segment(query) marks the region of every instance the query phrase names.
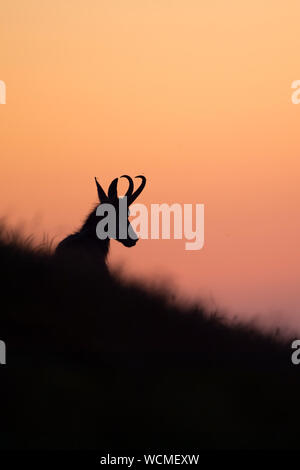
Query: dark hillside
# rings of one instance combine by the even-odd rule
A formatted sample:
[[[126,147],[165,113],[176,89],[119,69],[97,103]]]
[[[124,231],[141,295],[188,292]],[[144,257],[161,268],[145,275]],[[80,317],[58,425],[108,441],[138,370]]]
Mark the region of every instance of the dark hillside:
[[[0,338],[7,344],[7,364],[0,367],[1,390],[0,395],[3,411],[1,422],[1,448],[51,449],[124,448],[128,449],[173,447],[216,448],[297,447],[298,399],[300,391],[300,369],[292,365],[290,343],[241,325],[228,325],[216,316],[197,307],[187,309],[177,306],[163,289],[158,293],[80,265],[63,265],[45,250],[33,248],[20,237],[9,238],[3,234],[0,241],[1,290]]]

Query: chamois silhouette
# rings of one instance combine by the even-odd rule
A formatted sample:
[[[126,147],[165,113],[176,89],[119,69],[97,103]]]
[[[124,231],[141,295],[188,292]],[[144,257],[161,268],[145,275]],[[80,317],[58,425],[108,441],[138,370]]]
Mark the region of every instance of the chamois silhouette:
[[[157,287],[112,275],[101,274],[96,267],[81,266],[81,237],[77,240],[79,256],[73,262],[62,264],[51,254],[50,247],[33,246],[17,232],[13,237],[0,222],[0,281],[1,291],[0,338],[7,346],[7,365],[0,365],[0,402],[5,404],[1,409],[0,450],[69,450],[95,450],[103,456],[108,450],[122,448],[129,456],[133,447],[138,452],[156,452],[157,448],[194,450],[299,449],[299,433],[300,409],[299,404],[300,382],[299,368],[291,363],[291,342],[296,336],[281,340],[279,335],[260,332],[250,323],[222,319],[216,312],[190,302],[177,302],[164,284]],[[101,249],[102,240],[96,240]]]
[[[103,270],[107,269],[106,261],[109,250],[110,238],[109,233],[106,239],[99,239],[96,232],[97,225],[104,216],[97,215],[98,204],[90,213],[79,230],[69,235],[58,244],[55,253],[56,258],[69,262],[73,260],[75,264],[79,258],[81,264],[87,262],[89,266],[93,266]],[[118,178],[115,178],[110,184],[107,195],[95,177],[100,204],[110,204],[114,207],[116,216],[116,230],[113,238],[120,242],[127,247],[131,247],[135,245],[138,239],[128,219],[129,215],[129,210],[127,217],[127,227],[121,227],[119,221],[119,203],[120,199],[117,192]],[[134,192],[134,183],[131,177],[127,175],[122,175],[121,178],[126,178],[130,184],[125,195],[127,198],[127,208],[134,202],[144,189],[146,182],[145,176],[141,175],[135,176],[142,180],[138,188]],[[126,229],[126,235],[124,238],[124,228]]]

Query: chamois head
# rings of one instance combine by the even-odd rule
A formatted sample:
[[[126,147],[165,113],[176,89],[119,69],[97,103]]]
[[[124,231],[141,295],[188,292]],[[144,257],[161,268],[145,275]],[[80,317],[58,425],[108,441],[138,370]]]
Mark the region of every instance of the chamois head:
[[[128,208],[125,218],[119,215],[122,210],[122,197],[119,197],[117,192],[118,178],[116,178],[112,181],[106,194],[102,187],[95,177],[100,204],[110,204],[114,208],[116,217],[115,218],[115,225],[114,236],[108,236],[120,242],[127,247],[131,247],[135,245],[138,240],[138,238],[131,225],[128,218],[130,213]],[[146,182],[146,178],[140,174],[134,178],[140,178],[141,182],[138,188],[134,192],[134,184],[132,178],[127,175],[122,175],[121,178],[126,178],[129,184],[128,189],[125,195],[126,196],[127,208],[134,202],[144,189]]]

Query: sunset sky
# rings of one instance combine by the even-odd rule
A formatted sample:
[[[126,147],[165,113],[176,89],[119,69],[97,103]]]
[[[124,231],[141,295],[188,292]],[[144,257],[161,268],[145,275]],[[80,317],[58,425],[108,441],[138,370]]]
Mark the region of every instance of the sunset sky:
[[[0,77],[7,85],[7,105],[0,105],[1,202],[0,211],[11,226],[21,225],[26,233],[35,233],[39,240],[45,233],[57,243],[62,237],[76,229],[97,199],[94,175],[106,189],[112,179],[123,174],[147,176],[147,185],[138,203],[203,203],[205,207],[205,247],[199,251],[184,251],[184,241],[141,241],[131,250],[112,242],[110,263],[114,266],[121,264],[125,273],[159,282],[171,281],[175,290],[189,298],[200,298],[219,308],[246,318],[255,315],[264,320],[284,323],[300,329],[299,262],[300,208],[300,105],[291,104],[292,82],[300,78],[299,55],[300,1],[255,0],[247,1],[223,0],[204,2],[197,0],[2,0],[0,4]]]

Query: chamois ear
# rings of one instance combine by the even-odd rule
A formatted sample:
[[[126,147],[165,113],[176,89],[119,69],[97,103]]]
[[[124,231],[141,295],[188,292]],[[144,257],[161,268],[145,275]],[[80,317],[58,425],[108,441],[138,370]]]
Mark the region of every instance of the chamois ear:
[[[98,182],[96,176],[95,179],[96,185],[97,187],[98,195],[100,203],[104,203],[104,202],[108,201],[108,198],[105,192],[101,186]]]

